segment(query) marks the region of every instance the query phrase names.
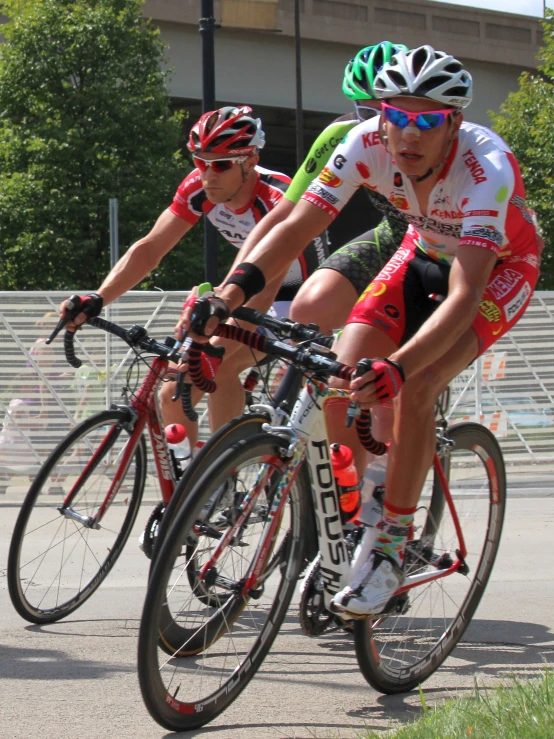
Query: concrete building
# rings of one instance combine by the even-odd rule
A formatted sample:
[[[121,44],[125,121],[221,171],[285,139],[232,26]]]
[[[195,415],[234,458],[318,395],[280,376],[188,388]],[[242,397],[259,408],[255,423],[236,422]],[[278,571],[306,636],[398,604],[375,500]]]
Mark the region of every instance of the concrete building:
[[[537,18],[420,0],[300,0],[300,23],[302,43],[302,87],[305,147],[309,146],[319,131],[338,114],[351,109],[341,91],[342,76],[345,64],[359,48],[386,39],[413,47],[426,43],[452,54],[464,62],[474,77],[475,98],[466,115],[469,119],[489,126],[488,110],[498,110],[510,91],[517,90],[520,72],[535,68],[542,39],[542,26]],[[262,163],[292,172],[294,168],[296,82],[294,43],[294,0],[265,0],[266,11],[276,10],[274,32],[229,27],[229,23],[244,23],[243,11],[249,0],[215,0],[216,22],[227,19],[215,35],[216,92],[217,104],[249,103],[263,119],[269,142]],[[169,89],[175,103],[190,110],[192,120],[201,113],[202,78],[201,63],[201,40],[198,28],[201,0],[146,0],[143,12],[161,28],[161,37],[168,45],[168,64],[175,71]]]

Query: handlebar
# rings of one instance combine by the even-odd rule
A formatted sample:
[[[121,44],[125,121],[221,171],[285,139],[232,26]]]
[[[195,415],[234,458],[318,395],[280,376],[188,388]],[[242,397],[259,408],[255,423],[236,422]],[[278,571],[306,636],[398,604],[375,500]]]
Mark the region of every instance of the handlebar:
[[[130,346],[139,348],[168,361],[179,362],[181,358],[180,350],[182,345],[179,341],[172,345],[162,344],[148,336],[146,329],[138,325],[134,325],[127,330],[112,322],[99,317],[88,318],[87,323],[121,339]],[[78,368],[82,365],[82,361],[76,356],[74,344],[75,332],[67,330],[64,336],[64,350],[66,359],[71,366]],[[46,343],[51,343],[63,326],[57,325]],[[65,320],[65,324],[72,319],[72,315]]]

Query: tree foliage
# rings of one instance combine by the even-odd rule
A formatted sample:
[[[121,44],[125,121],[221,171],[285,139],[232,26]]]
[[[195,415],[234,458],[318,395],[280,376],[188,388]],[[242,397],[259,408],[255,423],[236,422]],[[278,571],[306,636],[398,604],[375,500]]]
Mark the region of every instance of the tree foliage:
[[[536,73],[523,73],[519,80],[519,90],[509,95],[498,114],[490,112],[495,129],[510,145],[520,165],[527,193],[528,203],[535,211],[542,229],[545,245],[541,267],[540,289],[554,289],[554,210],[552,206],[554,189],[554,13],[547,9],[547,16],[543,22],[544,32],[544,45],[540,52],[541,62]]]
[[[182,114],[171,113],[166,88],[167,76],[163,46],[156,28],[141,15],[142,0],[2,0],[0,9],[10,20],[2,29],[6,42],[0,46],[0,202],[0,289],[67,289],[96,287],[109,269],[109,198],[118,198],[121,251],[150,229],[171,198],[186,172],[180,149]],[[144,286],[171,288],[188,287],[202,271],[202,251],[188,248],[174,250]]]

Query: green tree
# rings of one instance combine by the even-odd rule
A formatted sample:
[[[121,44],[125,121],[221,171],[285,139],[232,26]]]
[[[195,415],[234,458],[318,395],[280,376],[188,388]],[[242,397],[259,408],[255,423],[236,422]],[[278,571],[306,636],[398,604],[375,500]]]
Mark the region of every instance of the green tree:
[[[180,151],[182,113],[171,113],[166,88],[168,74],[158,30],[141,15],[142,0],[1,0],[0,9],[10,20],[1,28],[6,42],[0,46],[0,289],[67,289],[96,287],[109,269],[109,197],[119,199],[120,241],[123,250],[151,228],[159,214],[166,208],[187,170]],[[144,282],[144,287],[183,288],[193,285],[202,274],[201,232],[193,242],[169,255],[154,275]]]
[[[528,204],[535,210],[542,229],[545,245],[541,266],[541,278],[538,285],[540,289],[554,289],[554,210],[552,206],[554,186],[554,13],[547,9],[547,16],[543,22],[544,34],[544,45],[540,52],[541,62],[536,73],[525,72],[519,77],[519,91],[510,94],[498,114],[490,112],[494,128],[510,145],[520,165],[527,193]]]

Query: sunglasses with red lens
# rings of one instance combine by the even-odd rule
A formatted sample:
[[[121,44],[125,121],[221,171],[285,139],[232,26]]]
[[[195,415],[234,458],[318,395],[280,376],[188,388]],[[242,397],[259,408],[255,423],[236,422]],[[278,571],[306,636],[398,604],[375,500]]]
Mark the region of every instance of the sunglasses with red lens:
[[[430,130],[438,127],[442,125],[448,116],[457,112],[456,108],[448,108],[426,111],[418,113],[403,110],[382,101],[382,107],[384,114],[386,120],[396,126],[402,129],[406,128],[412,121],[418,129],[422,131]]]
[[[228,171],[233,167],[235,163],[242,163],[249,157],[245,156],[239,156],[209,160],[203,158],[198,156],[193,156],[193,164],[202,172],[206,172],[210,167],[215,173],[219,174]]]

